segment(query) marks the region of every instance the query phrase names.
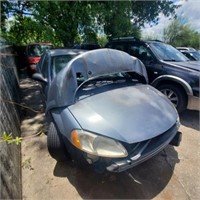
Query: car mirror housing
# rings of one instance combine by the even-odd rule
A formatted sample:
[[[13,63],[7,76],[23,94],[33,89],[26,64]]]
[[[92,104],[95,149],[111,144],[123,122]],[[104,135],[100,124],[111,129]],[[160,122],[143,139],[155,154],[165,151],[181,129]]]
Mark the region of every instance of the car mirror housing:
[[[32,76],[33,79],[40,82],[48,84],[47,83],[47,79],[43,77],[43,75],[39,73],[34,73]]]

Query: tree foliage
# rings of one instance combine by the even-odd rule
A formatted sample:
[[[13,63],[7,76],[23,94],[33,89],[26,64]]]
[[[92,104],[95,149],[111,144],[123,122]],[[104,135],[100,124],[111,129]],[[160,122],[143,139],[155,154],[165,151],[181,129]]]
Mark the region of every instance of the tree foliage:
[[[61,1],[41,1],[33,4],[34,8],[33,14],[37,21],[40,23],[50,27],[55,33],[58,38],[62,41],[65,46],[71,46],[73,43],[78,34],[78,28],[82,26],[89,26],[90,24],[90,8],[88,3],[84,1],[67,1],[69,2]]]
[[[101,19],[104,25],[104,30],[106,34],[108,37],[109,38],[124,36],[128,36],[135,35],[136,37],[140,37],[140,32],[139,27],[138,27],[131,22],[131,3],[128,1],[111,1],[109,2],[105,2],[104,8],[102,14],[103,14],[102,19]]]
[[[96,42],[98,38],[97,35],[104,33],[109,38],[123,36],[135,36],[140,38],[141,34],[140,29],[145,23],[157,23],[159,15],[162,12],[165,16],[169,16],[174,13],[177,6],[173,4],[173,0],[163,1],[139,1],[135,0],[125,1],[46,1],[48,0],[40,1],[27,1],[8,0],[1,2],[2,16],[2,21],[1,30],[8,35],[4,21],[12,15],[14,15],[17,19],[13,29],[11,27],[9,34],[9,38],[14,38],[16,35],[25,42],[32,40],[54,40],[53,42],[61,43],[65,46],[70,46],[77,41]],[[22,26],[26,27],[21,32]],[[33,33],[31,37],[31,33]]]
[[[1,35],[2,37],[16,45],[24,45],[32,42],[39,41],[46,41],[46,42],[50,41],[53,43],[58,44],[60,45],[59,41],[56,37],[56,36],[49,28],[49,27],[41,24],[33,17],[32,12],[32,7],[31,2],[27,1],[5,1],[1,3],[2,14],[3,18],[1,20]],[[6,18],[13,20],[9,20],[6,22]]]
[[[173,20],[168,27],[164,29],[164,38],[165,42],[169,43],[174,46],[186,46],[190,47],[199,48],[200,36],[200,34],[194,30],[193,30],[189,24],[182,24],[180,19],[178,18],[174,20]]]
[[[175,11],[179,6],[174,4],[172,0],[166,1],[168,0],[159,1],[161,0],[156,0],[154,1],[131,1],[131,17],[135,25],[139,26],[140,27],[144,25],[145,23],[156,24],[158,23],[159,19],[159,14],[162,13],[165,17],[175,16]]]
[[[42,26],[42,27],[33,19],[29,17],[22,17],[16,16],[14,21],[11,21],[10,28],[8,32],[1,35],[7,40],[9,41],[13,41],[11,42],[18,45],[24,45],[32,42],[37,41],[51,42],[55,44],[60,44],[56,38],[55,34],[51,32],[51,30],[46,26]],[[51,34],[48,33],[50,32]]]

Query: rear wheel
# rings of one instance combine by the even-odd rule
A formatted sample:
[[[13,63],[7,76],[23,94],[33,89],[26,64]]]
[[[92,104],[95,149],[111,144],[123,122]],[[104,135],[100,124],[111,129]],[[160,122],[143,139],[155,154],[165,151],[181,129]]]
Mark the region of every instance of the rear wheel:
[[[57,130],[54,123],[52,121],[49,126],[49,129],[47,137],[47,145],[49,153],[51,156],[53,158],[58,161],[64,161],[68,159],[69,159],[69,155],[65,147],[63,139],[61,135]]]
[[[169,84],[166,84],[159,86],[157,89],[163,93],[164,95],[168,97],[168,98],[173,104],[179,113],[180,113],[186,109],[187,103],[187,97],[185,92],[181,87]]]

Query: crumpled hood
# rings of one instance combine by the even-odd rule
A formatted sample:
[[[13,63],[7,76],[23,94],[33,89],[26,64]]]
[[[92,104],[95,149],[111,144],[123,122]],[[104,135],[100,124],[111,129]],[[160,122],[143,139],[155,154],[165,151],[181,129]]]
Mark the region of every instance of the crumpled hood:
[[[73,105],[68,107],[71,112],[78,122],[83,129],[99,134],[113,138],[124,142],[131,143],[142,141],[156,136],[166,131],[174,125],[177,119],[178,115],[173,106],[166,97],[154,88],[148,85],[137,85],[139,86],[119,88],[94,95],[83,99]]]
[[[169,63],[175,66],[178,66],[191,69],[196,71],[200,71],[200,61],[190,61],[186,62],[167,62],[165,63]]]

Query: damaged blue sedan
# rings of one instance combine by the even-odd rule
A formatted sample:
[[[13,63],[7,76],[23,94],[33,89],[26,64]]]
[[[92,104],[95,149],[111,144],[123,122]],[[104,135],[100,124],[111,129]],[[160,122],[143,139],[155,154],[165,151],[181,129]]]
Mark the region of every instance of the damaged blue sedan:
[[[79,55],[67,63],[65,67],[53,79],[47,95],[46,115],[50,116],[50,123],[47,138],[48,149],[51,156],[58,161],[62,161],[70,158],[82,166],[89,166],[96,171],[101,172],[107,171],[114,172],[121,172],[129,169],[141,163],[157,154],[169,144],[177,146],[180,144],[181,134],[178,130],[180,125],[179,118],[175,108],[165,95],[149,85],[146,70],[144,66],[140,60],[122,51],[109,49],[99,49],[86,52]]]

